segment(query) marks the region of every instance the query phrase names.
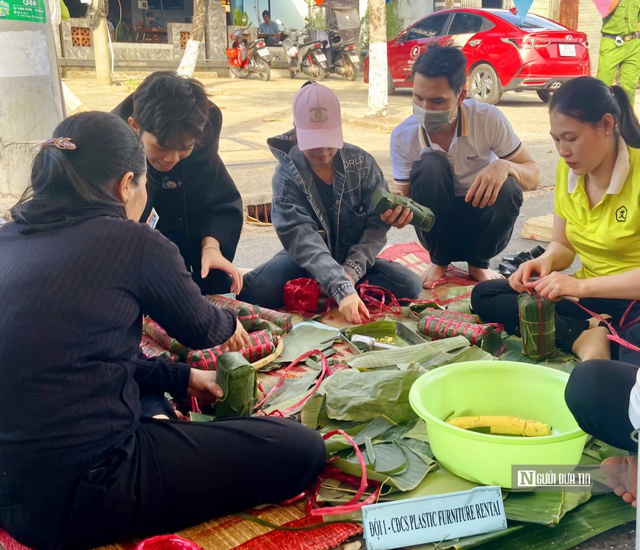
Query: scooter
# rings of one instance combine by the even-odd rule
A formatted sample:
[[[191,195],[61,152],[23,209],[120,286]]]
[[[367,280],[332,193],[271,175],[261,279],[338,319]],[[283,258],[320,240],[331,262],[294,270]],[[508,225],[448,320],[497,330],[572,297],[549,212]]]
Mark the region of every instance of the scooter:
[[[270,68],[271,60],[269,51],[263,39],[260,38],[249,43],[247,29],[238,29],[231,34],[229,38],[234,39],[231,47],[226,50],[226,54],[229,59],[229,68],[232,74],[238,78],[247,79],[251,73],[256,73],[261,80],[268,81],[270,78]]]
[[[294,78],[297,74],[301,72],[314,80],[322,80],[326,79],[328,67],[325,54],[323,52],[323,44],[319,41],[312,41],[299,44],[300,40],[303,35],[301,31],[290,29],[287,33],[287,37],[283,40],[282,45],[287,61],[289,70],[290,78]]]
[[[339,33],[334,31],[328,31],[328,42],[324,49],[328,64],[328,72],[343,76],[350,81],[354,81],[359,73],[360,59],[353,41],[344,41]]]

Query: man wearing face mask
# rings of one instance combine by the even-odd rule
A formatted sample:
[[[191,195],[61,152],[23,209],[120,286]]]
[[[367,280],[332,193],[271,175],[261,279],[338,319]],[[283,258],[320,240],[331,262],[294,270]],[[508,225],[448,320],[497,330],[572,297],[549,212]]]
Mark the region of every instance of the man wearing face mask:
[[[423,287],[429,288],[446,274],[448,265],[454,261],[467,261],[470,276],[479,281],[502,277],[488,268],[490,260],[504,249],[509,242],[523,198],[522,191],[536,189],[540,180],[540,172],[535,162],[525,149],[506,118],[497,107],[466,99],[466,58],[458,48],[433,45],[417,59],[412,69],[413,85],[413,114],[393,131],[390,144],[392,168],[396,191],[431,209],[437,220],[429,233],[416,227],[417,238],[430,253],[432,262],[422,276]],[[412,219],[411,211],[399,207],[381,214],[384,221],[397,227],[405,227]]]

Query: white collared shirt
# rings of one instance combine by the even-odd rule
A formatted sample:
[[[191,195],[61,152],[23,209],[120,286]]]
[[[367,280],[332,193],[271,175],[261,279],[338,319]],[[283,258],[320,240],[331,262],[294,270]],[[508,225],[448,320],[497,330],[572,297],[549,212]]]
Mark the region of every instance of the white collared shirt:
[[[472,184],[478,172],[499,158],[506,159],[513,158],[522,148],[521,142],[503,113],[497,107],[472,100],[464,100],[459,111],[456,133],[446,154],[454,173],[454,195],[463,197]],[[425,150],[443,151],[438,145],[429,142],[427,133],[422,129],[415,115],[411,115],[395,128],[391,136],[390,150],[393,177],[397,186],[409,185],[411,172]]]

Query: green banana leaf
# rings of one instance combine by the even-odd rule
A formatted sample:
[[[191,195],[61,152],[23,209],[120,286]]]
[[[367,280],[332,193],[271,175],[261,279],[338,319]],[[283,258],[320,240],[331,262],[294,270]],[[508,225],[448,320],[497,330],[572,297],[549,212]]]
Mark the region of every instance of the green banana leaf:
[[[507,519],[552,526],[557,525],[566,513],[587,501],[591,497],[591,493],[587,491],[572,491],[541,492],[516,492],[507,493],[504,506]]]
[[[216,370],[216,381],[223,391],[223,398],[216,402],[215,411],[216,418],[224,418],[244,416],[249,416],[253,414],[256,401],[257,383],[257,375],[255,370],[247,360],[238,352],[220,354]]]
[[[460,546],[455,548],[476,548],[480,550],[567,550],[591,538],[612,528],[634,520],[636,513],[635,509],[613,494],[607,494],[600,496],[595,496],[577,509],[567,514],[561,524],[556,527],[549,527],[541,525],[529,524],[522,529],[501,541],[499,546],[493,543],[469,546]]]
[[[502,341],[505,346],[505,350],[500,357],[501,360],[537,364],[551,367],[564,372],[570,373],[575,367],[579,361],[575,355],[559,352],[556,356],[543,361],[537,361],[528,357],[522,353],[522,340],[516,336],[510,336]]]
[[[338,329],[313,321],[296,324],[293,328],[283,339],[284,348],[282,354],[272,362],[277,363],[290,363],[308,351],[315,349],[322,351],[326,350],[331,347],[336,339],[340,338],[341,335]]]
[[[307,394],[309,389],[314,386],[316,378],[321,374],[317,371],[305,372],[298,378],[285,378],[283,385],[273,393],[269,400],[265,405],[269,408],[291,400],[298,401],[302,399]]]
[[[333,419],[360,422],[366,422],[377,416],[382,415],[386,416],[395,422],[401,422],[418,417],[408,402],[409,391],[412,385],[421,374],[419,370],[395,371],[379,371],[363,372],[353,369],[349,369],[336,372],[328,378],[323,381],[321,388],[326,397],[325,402],[325,408],[328,416]]]
[[[391,350],[383,350],[370,352],[350,358],[346,362],[350,367],[361,370],[371,370],[383,368],[394,367],[400,364],[418,363],[423,364],[437,357],[439,362],[450,358],[447,354],[455,350],[460,350],[469,348],[469,342],[462,336],[461,336],[419,344]]]

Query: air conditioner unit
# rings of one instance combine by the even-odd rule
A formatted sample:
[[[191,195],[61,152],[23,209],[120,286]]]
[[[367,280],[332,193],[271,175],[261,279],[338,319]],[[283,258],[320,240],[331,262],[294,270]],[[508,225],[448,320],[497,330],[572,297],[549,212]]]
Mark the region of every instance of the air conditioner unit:
[[[146,0],[138,0],[138,8],[140,9],[147,10],[148,8],[148,1]]]

